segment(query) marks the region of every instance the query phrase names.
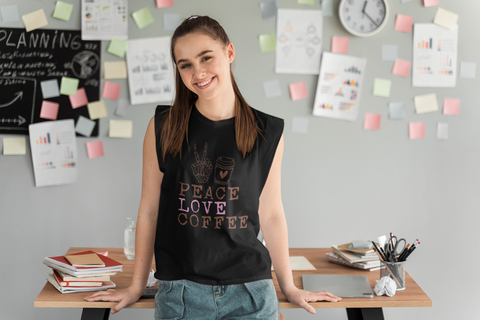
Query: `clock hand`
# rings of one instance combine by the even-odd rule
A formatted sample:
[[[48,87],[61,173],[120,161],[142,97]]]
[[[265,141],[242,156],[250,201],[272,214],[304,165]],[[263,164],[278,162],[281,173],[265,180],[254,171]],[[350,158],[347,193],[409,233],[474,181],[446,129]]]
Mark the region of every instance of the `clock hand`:
[[[365,8],[366,10],[366,6],[368,3],[368,1],[366,1],[362,11],[362,13],[368,17],[374,25],[375,24],[378,28],[378,24],[366,13]]]

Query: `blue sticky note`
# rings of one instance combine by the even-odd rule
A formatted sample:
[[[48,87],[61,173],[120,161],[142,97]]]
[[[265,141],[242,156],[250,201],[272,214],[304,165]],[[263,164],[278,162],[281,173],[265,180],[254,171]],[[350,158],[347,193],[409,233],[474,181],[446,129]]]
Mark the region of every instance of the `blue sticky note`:
[[[282,95],[280,83],[280,80],[276,79],[274,80],[266,81],[263,83],[264,89],[264,91],[266,98],[270,98],[280,96]]]
[[[403,102],[390,102],[389,105],[389,118],[393,120],[396,119],[402,119],[406,117],[405,103]]]
[[[400,0],[402,4],[405,4],[412,1],[414,0]]]
[[[461,62],[461,66],[460,77],[462,78],[466,78],[475,79],[476,77],[476,71],[477,63],[475,62]]]
[[[275,0],[271,1],[267,1],[261,2],[259,3],[261,14],[263,19],[267,19],[273,17],[277,15],[277,5]]]
[[[385,45],[382,45],[381,53],[381,57],[382,61],[396,61],[398,58],[398,45],[389,45],[383,44]]]
[[[294,133],[307,134],[308,132],[309,118],[307,117],[298,116],[294,116],[292,120],[292,132]]]
[[[7,6],[2,6],[1,9],[2,18],[2,22],[5,23],[15,22],[19,20],[18,10],[18,6],[16,5],[9,5]]]
[[[87,137],[90,137],[94,128],[96,124],[95,121],[93,121],[85,117],[81,116],[79,116],[75,129],[76,132]]]
[[[164,13],[163,22],[164,30],[168,30],[172,31],[174,30],[180,25],[181,21],[181,14],[177,13]]]
[[[322,0],[321,3],[321,7],[322,15],[325,17],[329,17],[333,16],[333,0]]]
[[[46,99],[60,96],[59,88],[58,84],[57,79],[53,79],[51,80],[41,81],[41,87],[43,98],[44,99]]]
[[[117,109],[116,107],[115,115],[126,118],[128,114],[128,110],[127,109],[129,104],[127,100],[123,99],[119,99],[118,102]]]

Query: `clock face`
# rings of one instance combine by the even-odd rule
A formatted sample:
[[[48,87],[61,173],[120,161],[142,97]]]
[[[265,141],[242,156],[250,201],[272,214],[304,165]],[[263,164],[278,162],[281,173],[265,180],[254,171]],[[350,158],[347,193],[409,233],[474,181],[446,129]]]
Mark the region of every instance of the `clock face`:
[[[381,29],[386,21],[387,15],[387,6],[384,0],[343,0],[340,5],[340,17],[346,29],[352,33],[361,36],[366,36],[375,33]]]

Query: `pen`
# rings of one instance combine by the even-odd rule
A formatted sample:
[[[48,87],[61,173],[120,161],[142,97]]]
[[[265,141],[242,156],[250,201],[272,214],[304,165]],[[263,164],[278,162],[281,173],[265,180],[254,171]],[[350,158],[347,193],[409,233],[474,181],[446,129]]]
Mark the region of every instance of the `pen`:
[[[372,241],[372,243],[376,249],[377,254],[378,252],[379,257],[381,257],[383,261],[386,261],[386,257],[382,254],[376,244]]]
[[[407,244],[406,246],[400,255],[398,259],[398,261],[404,261],[406,255],[409,250],[410,244]]]

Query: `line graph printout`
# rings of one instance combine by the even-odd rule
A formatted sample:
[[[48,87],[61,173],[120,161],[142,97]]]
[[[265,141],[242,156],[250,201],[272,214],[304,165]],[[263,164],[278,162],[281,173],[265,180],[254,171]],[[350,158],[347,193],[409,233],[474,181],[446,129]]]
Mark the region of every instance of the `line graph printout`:
[[[34,172],[35,176],[35,182],[37,187],[58,185],[74,183],[77,179],[77,160],[78,162],[75,128],[73,119],[66,119],[68,120],[52,121],[29,125],[29,134]]]
[[[319,74],[320,61],[322,50],[322,36],[323,18],[322,11],[318,10],[279,9],[278,9],[277,18],[276,62],[275,73],[299,74]]]
[[[82,40],[111,40],[113,36],[124,40],[128,40],[128,0],[82,0],[82,13],[81,17],[82,25]]]
[[[415,87],[455,87],[457,75],[457,54],[458,32],[458,24],[454,29],[450,30],[434,24],[426,23],[416,23],[414,26],[413,49],[413,61],[412,84]]]

